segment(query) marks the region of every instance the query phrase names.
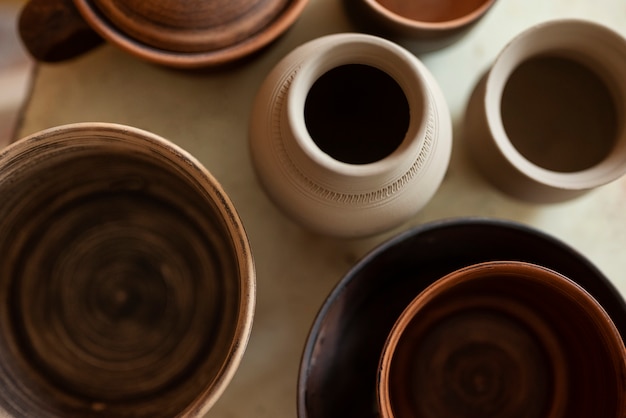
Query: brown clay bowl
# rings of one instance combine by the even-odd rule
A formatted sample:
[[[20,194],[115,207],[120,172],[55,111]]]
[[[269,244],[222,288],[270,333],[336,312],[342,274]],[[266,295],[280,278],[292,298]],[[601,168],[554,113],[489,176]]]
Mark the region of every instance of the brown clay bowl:
[[[313,323],[303,351],[298,382],[298,417],[303,418],[342,418],[348,416],[379,417],[376,396],[376,376],[380,357],[386,340],[396,320],[413,299],[428,286],[447,274],[464,267],[483,262],[501,260],[530,262],[549,268],[564,275],[582,287],[598,301],[613,320],[623,339],[626,334],[626,305],[623,298],[607,277],[583,256],[562,241],[526,225],[506,220],[478,218],[458,218],[427,223],[402,233],[379,246],[363,258],[339,281],[322,306]]]
[[[188,153],[163,138],[132,127],[100,123],[84,123],[57,127],[23,138],[0,153],[0,360],[0,417],[195,417],[204,415],[224,390],[238,367],[248,340],[252,323],[255,289],[255,272],[246,234],[230,200],[210,173]]]
[[[380,360],[377,390],[381,418],[507,417],[543,418],[603,416],[619,418],[626,414],[626,351],[620,335],[610,317],[596,300],[580,286],[559,273],[531,263],[497,261],[477,264],[455,271],[436,281],[415,297],[399,317],[389,335]]]
[[[458,41],[470,31],[491,9],[495,4],[497,0],[465,0],[443,1],[419,0],[408,1],[398,0],[343,0],[348,13],[355,23],[367,31],[383,36],[407,42],[413,51],[418,53],[434,51],[448,46]]]
[[[98,43],[95,34],[137,57],[159,64],[179,68],[198,68],[215,66],[233,62],[251,55],[269,45],[294,24],[309,0],[195,0],[191,1],[163,0],[159,1],[143,0],[30,0],[23,9],[20,18],[20,35],[27,48],[35,58],[44,61],[56,61],[69,58],[86,51]]]

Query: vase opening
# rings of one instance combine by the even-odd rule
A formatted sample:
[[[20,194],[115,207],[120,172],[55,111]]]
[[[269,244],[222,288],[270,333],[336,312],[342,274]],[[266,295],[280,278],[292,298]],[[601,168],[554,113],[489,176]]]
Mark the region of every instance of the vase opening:
[[[345,64],[331,69],[323,74],[314,82],[307,95],[304,108],[304,117],[307,130],[313,141],[321,150],[336,160],[350,164],[369,164],[383,159],[393,153],[405,139],[410,123],[410,110],[406,95],[396,80],[384,71],[372,66],[363,64]]]
[[[504,87],[501,103],[501,116],[505,131],[514,147],[528,160],[540,167],[557,172],[567,173],[585,170],[599,164],[609,155],[616,144],[619,132],[618,110],[611,89],[601,77],[589,67],[576,60],[554,54],[543,54],[529,58],[514,69]]]

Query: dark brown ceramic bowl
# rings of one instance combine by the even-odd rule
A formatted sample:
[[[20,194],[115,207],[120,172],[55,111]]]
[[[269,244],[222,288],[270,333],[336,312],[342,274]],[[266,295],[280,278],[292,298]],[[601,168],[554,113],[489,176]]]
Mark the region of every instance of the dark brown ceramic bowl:
[[[0,371],[0,417],[103,417],[162,418],[203,416],[218,398],[239,366],[252,326],[255,274],[247,237],[234,207],[216,180],[191,155],[163,138],[135,128],[105,123],[84,123],[53,128],[22,139],[0,152]]]
[[[436,280],[453,271],[476,263],[498,260],[524,261],[544,266],[563,274],[581,286],[595,298],[609,314],[623,338],[626,334],[626,305],[621,295],[604,275],[582,255],[564,243],[534,228],[505,220],[475,218],[461,218],[428,223],[403,233],[381,245],[361,260],[343,277],[322,306],[313,324],[303,352],[298,383],[298,414],[300,418],[378,417],[376,394],[376,374],[385,341],[396,320],[413,298]]]
[[[531,263],[504,261],[492,261],[461,268],[436,281],[415,297],[399,317],[389,335],[381,356],[377,389],[379,408],[382,418],[522,417],[529,418],[586,418],[592,416],[622,418],[626,412],[626,351],[621,337],[610,317],[596,300],[578,285],[559,273]]]
[[[27,48],[35,58],[44,61],[56,61],[66,59],[86,51],[96,44],[92,31],[96,32],[99,36],[131,54],[154,63],[177,68],[201,68],[221,65],[233,62],[256,53],[274,41],[293,25],[304,9],[309,0],[195,0],[182,2],[177,0],[29,0],[20,16],[20,35]]]

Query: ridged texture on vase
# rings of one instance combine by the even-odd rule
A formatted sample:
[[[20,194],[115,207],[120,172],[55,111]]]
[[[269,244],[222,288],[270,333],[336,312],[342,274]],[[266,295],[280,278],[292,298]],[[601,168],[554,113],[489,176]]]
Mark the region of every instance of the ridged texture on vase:
[[[432,197],[440,185],[448,166],[452,140],[450,116],[443,96],[432,76],[417,58],[396,44],[374,36],[358,34],[338,34],[320,38],[303,45],[284,57],[268,75],[257,94],[250,124],[250,143],[253,162],[260,180],[268,194],[290,217],[308,228],[324,234],[340,236],[360,236],[374,234],[397,226],[417,213]],[[408,103],[409,121],[404,135],[395,150],[376,159],[362,162],[346,162],[347,158],[335,158],[319,146],[320,140],[313,137],[305,112],[312,88],[318,80],[338,69],[357,70],[358,66],[374,68],[390,76],[401,89]],[[384,133],[375,140],[388,141],[384,126],[379,130]],[[351,111],[339,109],[338,113],[348,116]],[[365,81],[360,89],[367,91],[369,87]],[[346,153],[359,154],[358,147]]]

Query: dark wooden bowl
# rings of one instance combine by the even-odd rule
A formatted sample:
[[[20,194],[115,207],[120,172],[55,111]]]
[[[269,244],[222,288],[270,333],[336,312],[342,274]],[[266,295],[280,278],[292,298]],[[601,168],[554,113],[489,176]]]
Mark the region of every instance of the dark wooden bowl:
[[[6,148],[0,156],[0,360],[0,415],[10,417],[198,417],[207,411],[222,393],[237,368],[246,346],[251,328],[254,300],[254,269],[246,234],[231,202],[211,174],[183,150],[153,134],[126,126],[98,123],[85,123],[58,127],[27,137]]]
[[[611,319],[599,303],[586,291],[566,277],[549,269],[529,263],[506,261],[492,261],[473,265],[455,271],[436,281],[415,297],[399,317],[389,335],[381,356],[377,388],[379,408],[383,418],[448,418],[457,417],[530,418],[591,417],[622,418],[626,412],[626,351],[621,337]]]
[[[484,261],[505,260],[526,261],[547,267],[568,277],[594,296],[611,317],[622,337],[626,336],[626,305],[621,295],[608,279],[582,255],[564,243],[534,228],[505,220],[475,218],[461,218],[425,224],[399,235],[378,247],[356,264],[340,281],[322,306],[313,324],[303,352],[298,381],[298,414],[300,418],[378,417],[376,394],[376,376],[380,357],[387,337],[398,317],[414,297],[436,280],[457,269]]]

